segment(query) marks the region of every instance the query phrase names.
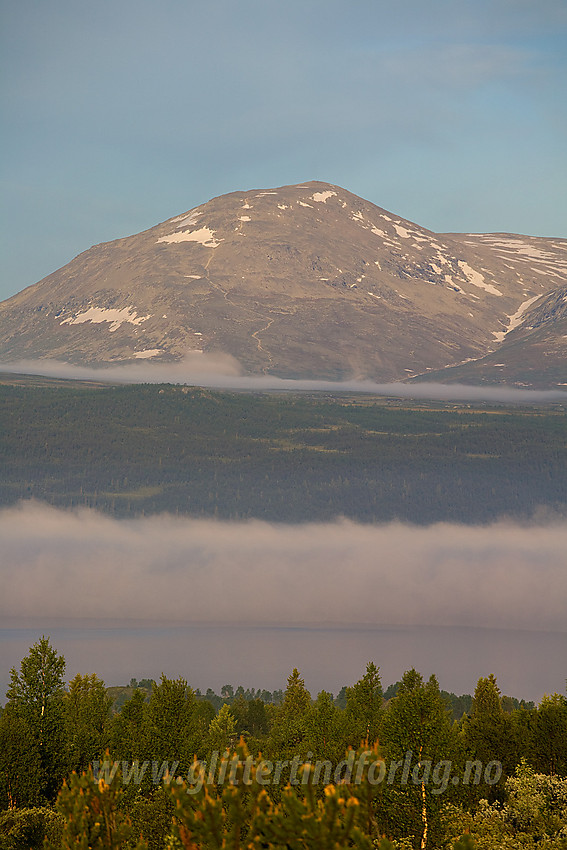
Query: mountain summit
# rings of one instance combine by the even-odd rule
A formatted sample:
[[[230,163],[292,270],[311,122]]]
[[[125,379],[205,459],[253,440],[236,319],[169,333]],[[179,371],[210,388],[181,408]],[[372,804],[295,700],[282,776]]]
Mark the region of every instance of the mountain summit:
[[[181,360],[188,352],[223,352],[235,356],[246,371],[290,377],[328,378],[366,377],[382,381],[399,380],[443,369],[437,380],[521,381],[538,386],[565,383],[567,240],[496,234],[436,234],[372,204],[333,184],[311,182],[267,190],[253,190],[223,195],[137,235],[94,246],[48,277],[0,304],[0,362],[47,358],[78,364],[102,365],[141,361],[162,362]],[[533,366],[527,379],[521,368],[509,374],[507,350],[517,367],[528,356]]]

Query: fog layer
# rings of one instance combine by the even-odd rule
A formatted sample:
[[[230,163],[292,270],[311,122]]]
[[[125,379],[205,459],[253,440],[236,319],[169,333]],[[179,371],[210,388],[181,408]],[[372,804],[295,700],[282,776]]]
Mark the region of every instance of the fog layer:
[[[231,390],[268,391],[297,391],[358,392],[406,398],[464,401],[485,401],[497,403],[543,403],[555,401],[567,402],[567,392],[559,390],[533,390],[502,386],[471,386],[455,384],[428,383],[410,384],[399,382],[379,383],[363,378],[355,378],[343,381],[299,380],[279,378],[271,375],[256,375],[244,374],[237,360],[227,354],[190,354],[178,363],[141,363],[102,367],[83,367],[53,360],[24,360],[11,363],[0,363],[0,372],[40,375],[40,376],[125,383],[175,383]]]
[[[410,667],[438,676],[441,686],[459,693],[472,693],[478,678],[495,672],[503,692],[538,701],[544,692],[563,691],[565,681],[567,586],[567,521],[525,527],[501,521],[485,528],[443,524],[421,527],[393,523],[381,526],[361,525],[346,521],[288,526],[255,521],[235,523],[164,516],[119,521],[91,510],[59,510],[34,501],[0,511],[0,700],[7,687],[11,665],[17,667],[31,645],[45,633],[67,661],[67,676],[95,672],[109,684],[125,684],[133,677],[184,676],[193,687],[220,689],[224,682],[271,689],[284,687],[291,669],[297,665],[312,692],[337,689],[360,678],[369,659],[380,665],[384,685],[397,680]]]
[[[120,521],[87,509],[73,511],[56,509],[37,502],[25,502],[16,507],[0,511],[1,567],[0,615],[4,617],[99,617],[192,623],[320,624],[473,626],[516,629],[564,630],[567,595],[567,521],[527,527],[504,521],[487,527],[471,527],[442,523],[424,527],[394,523],[376,526],[344,521],[323,524],[275,525],[257,520],[235,523],[163,515]]]

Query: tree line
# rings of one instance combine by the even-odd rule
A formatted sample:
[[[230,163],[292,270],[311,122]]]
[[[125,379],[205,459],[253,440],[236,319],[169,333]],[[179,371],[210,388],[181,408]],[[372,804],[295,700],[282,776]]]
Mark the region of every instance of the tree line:
[[[181,678],[131,683],[131,695],[114,711],[112,694],[95,674],[78,675],[65,684],[65,660],[44,636],[11,673],[6,704],[0,716],[0,848],[54,847],[321,848],[477,848],[481,850],[523,847],[564,848],[567,841],[567,698],[558,694],[544,697],[538,706],[503,701],[494,675],[479,679],[469,708],[457,722],[435,676],[426,679],[414,669],[407,671],[393,689],[383,692],[379,668],[371,661],[360,680],[342,690],[339,701],[324,690],[313,699],[297,669],[292,672],[278,702],[265,701],[261,692],[224,688],[216,705]]]

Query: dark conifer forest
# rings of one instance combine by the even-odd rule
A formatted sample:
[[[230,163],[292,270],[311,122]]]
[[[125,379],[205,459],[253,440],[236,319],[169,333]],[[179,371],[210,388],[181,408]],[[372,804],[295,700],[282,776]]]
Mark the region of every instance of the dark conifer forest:
[[[7,505],[33,497],[60,506],[90,506],[120,517],[167,511],[194,516],[233,519],[255,518],[285,522],[323,521],[343,516],[363,522],[380,522],[397,519],[423,524],[443,520],[474,524],[490,522],[499,517],[530,518],[538,512],[565,515],[567,507],[567,416],[561,407],[538,409],[385,401],[365,396],[328,398],[302,396],[233,394],[169,385],[124,386],[101,389],[77,389],[0,385],[0,505]]]

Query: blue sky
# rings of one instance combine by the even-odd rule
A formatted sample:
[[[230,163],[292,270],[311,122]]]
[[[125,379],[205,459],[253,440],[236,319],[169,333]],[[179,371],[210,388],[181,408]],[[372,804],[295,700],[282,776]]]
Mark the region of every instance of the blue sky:
[[[400,215],[437,231],[503,231],[567,237],[567,4],[562,0],[406,0],[208,0],[98,0],[97,4],[77,0],[1,0],[0,103],[3,130],[0,298],[6,297],[39,280],[93,244],[132,234],[225,192],[318,179],[336,183]]]

